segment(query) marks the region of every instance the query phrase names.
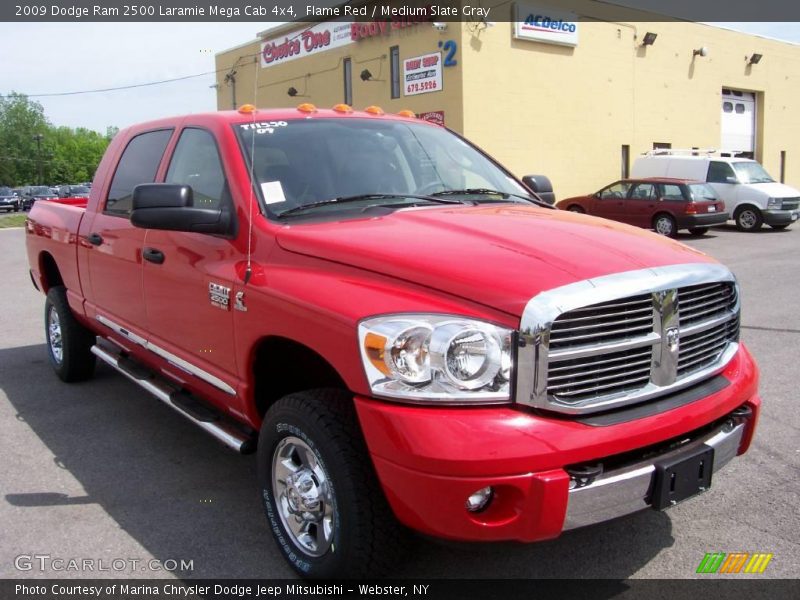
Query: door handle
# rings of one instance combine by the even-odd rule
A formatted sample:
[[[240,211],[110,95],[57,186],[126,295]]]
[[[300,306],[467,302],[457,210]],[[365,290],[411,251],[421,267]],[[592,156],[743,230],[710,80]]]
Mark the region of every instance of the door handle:
[[[148,261],[157,264],[162,264],[165,259],[165,255],[160,251],[156,249],[147,247],[142,249],[142,254],[143,258]]]
[[[102,236],[97,233],[90,233],[85,239],[91,244],[97,246],[101,245],[104,241]]]

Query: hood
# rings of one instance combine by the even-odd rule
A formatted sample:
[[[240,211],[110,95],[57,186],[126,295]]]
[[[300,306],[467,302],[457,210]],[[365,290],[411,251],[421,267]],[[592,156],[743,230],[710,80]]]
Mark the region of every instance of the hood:
[[[776,182],[769,183],[764,183],[746,184],[752,188],[764,193],[769,197],[776,198],[796,198],[800,197],[800,191],[784,184]]]
[[[562,211],[515,205],[480,205],[471,207],[460,207],[409,209],[374,218],[287,226],[278,232],[277,241],[287,251],[330,260],[412,282],[489,306],[519,317],[530,298],[543,291],[581,280],[619,272],[658,266],[714,261],[703,253],[653,233],[603,219]]]

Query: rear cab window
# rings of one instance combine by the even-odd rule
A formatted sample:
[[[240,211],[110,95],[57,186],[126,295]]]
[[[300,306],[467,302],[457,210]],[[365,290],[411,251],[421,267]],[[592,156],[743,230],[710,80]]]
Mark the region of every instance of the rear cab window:
[[[139,134],[130,140],[121,157],[116,169],[103,210],[105,214],[127,218],[131,213],[133,189],[136,185],[155,182],[158,168],[174,129],[162,129]]]

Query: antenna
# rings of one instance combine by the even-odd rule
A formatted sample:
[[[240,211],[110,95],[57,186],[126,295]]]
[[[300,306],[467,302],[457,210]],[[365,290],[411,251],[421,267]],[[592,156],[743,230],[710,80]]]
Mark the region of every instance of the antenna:
[[[255,140],[256,134],[255,127],[257,107],[258,81],[258,76],[260,71],[257,56],[254,60],[255,73],[254,76],[254,91],[253,102],[255,109],[252,113],[253,125],[250,130],[251,134],[251,144],[249,161],[250,165],[250,173],[248,209],[248,228],[247,251],[247,263],[244,278],[244,286],[248,283],[252,274],[252,247],[253,225],[253,212],[252,208],[254,199],[253,188],[255,184],[254,173],[254,160]]]

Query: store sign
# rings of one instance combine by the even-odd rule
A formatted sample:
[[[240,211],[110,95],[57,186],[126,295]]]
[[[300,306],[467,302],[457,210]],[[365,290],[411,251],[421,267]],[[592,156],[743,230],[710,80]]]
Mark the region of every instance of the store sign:
[[[268,67],[347,45],[352,42],[351,33],[352,22],[325,22],[306,29],[268,40],[261,44],[261,64],[262,68]]]
[[[442,88],[442,67],[441,54],[437,52],[431,54],[405,59],[403,65],[404,94],[407,96],[440,91]]]
[[[516,3],[514,7],[515,12],[514,37],[518,39],[528,40],[561,45],[578,46],[578,25],[577,15],[568,12],[532,5]]]
[[[435,124],[441,126],[445,126],[445,115],[444,111],[430,111],[428,112],[423,112],[418,114],[418,118],[419,118],[427,122]]]

